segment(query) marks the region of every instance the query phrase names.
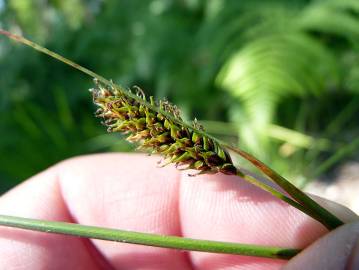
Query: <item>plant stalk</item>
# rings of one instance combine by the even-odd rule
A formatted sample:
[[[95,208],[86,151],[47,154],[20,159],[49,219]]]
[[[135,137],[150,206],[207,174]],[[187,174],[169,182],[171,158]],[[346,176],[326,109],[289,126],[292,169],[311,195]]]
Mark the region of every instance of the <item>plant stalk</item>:
[[[198,251],[214,253],[220,253],[271,258],[276,259],[282,259],[287,260],[299,253],[301,251],[296,249],[273,247],[266,247],[262,246],[236,243],[202,240],[178,237],[128,231],[90,226],[82,225],[71,223],[48,221],[10,216],[0,215],[0,226],[14,227],[23,229],[50,233],[71,235],[81,237],[104,240],[135,244],[158,247],[169,248],[193,251]]]
[[[303,205],[292,199],[280,192],[268,185],[249,175],[242,175],[240,172],[238,175],[248,182],[268,192],[272,195],[276,197],[301,211],[314,219],[318,220],[318,216],[317,212],[315,212],[311,211],[303,206]]]
[[[266,165],[258,160],[250,154],[243,151],[211,136],[202,130],[196,128],[191,125],[177,119],[170,114],[144,100],[140,97],[121,87],[88,69],[83,67],[72,61],[41,46],[25,38],[0,29],[0,34],[4,35],[14,40],[50,56],[96,79],[106,85],[120,90],[126,95],[132,98],[138,102],[165,116],[172,121],[187,128],[191,129],[197,133],[208,137],[217,142],[222,146],[233,151],[252,163],[256,167],[269,177],[269,179],[279,185],[284,190],[294,199],[305,208],[308,214],[309,211],[311,217],[313,217],[320,222],[330,230],[344,224],[341,220],[315,202],[307,195]]]
[[[274,188],[262,182],[254,177],[250,175],[239,173],[237,175],[245,180],[250,183],[271,194],[272,195],[296,208],[301,211],[305,213],[307,212],[305,208],[300,204],[282,193],[278,191]]]

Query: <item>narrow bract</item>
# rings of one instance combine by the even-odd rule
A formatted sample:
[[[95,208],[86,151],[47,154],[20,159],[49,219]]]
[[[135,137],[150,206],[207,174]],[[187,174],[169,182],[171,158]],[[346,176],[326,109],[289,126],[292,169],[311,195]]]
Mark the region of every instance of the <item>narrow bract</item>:
[[[119,132],[124,134],[128,134],[127,140],[131,142],[138,142],[140,148],[148,150],[152,153],[156,153],[160,154],[164,157],[166,164],[174,163],[182,169],[194,169],[199,171],[199,173],[212,173],[221,172],[225,174],[233,175],[237,174],[237,170],[233,164],[229,154],[217,143],[210,138],[197,133],[190,129],[179,125],[164,115],[139,102],[139,101],[126,95],[120,89],[106,87],[95,80],[96,87],[91,90],[94,102],[99,108],[95,115],[104,119],[104,123],[108,128],[108,132]],[[175,118],[181,120],[180,112],[177,107],[171,104],[167,101],[161,101],[157,103],[150,97],[150,105],[158,107]],[[146,97],[142,90],[136,87],[136,95],[146,101]],[[203,129],[195,120],[192,125],[197,129]]]

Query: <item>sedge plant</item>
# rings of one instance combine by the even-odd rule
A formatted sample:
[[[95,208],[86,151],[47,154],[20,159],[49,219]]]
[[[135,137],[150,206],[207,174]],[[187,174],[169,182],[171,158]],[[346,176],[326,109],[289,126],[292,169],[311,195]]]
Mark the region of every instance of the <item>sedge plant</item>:
[[[195,169],[197,173],[192,175],[210,173],[220,173],[239,176],[238,181],[245,180],[270,193],[318,221],[331,230],[343,224],[340,219],[314,201],[307,195],[269,167],[250,154],[208,134],[196,120],[191,123],[187,123],[182,120],[180,111],[176,106],[165,100],[155,101],[153,97],[147,98],[144,92],[137,86],[132,90],[126,89],[83,67],[31,41],[0,29],[1,34],[50,56],[88,75],[94,79],[96,85],[91,90],[93,101],[98,108],[96,116],[102,118],[109,132],[117,132],[127,135],[127,140],[138,144],[138,148],[160,155],[164,158],[163,165],[173,163],[180,169]],[[58,222],[46,221],[0,215],[0,225],[39,231],[72,235],[83,237],[170,248],[263,257],[288,259],[297,254],[300,250],[288,248],[274,247],[269,247],[183,238],[125,231]],[[251,163],[263,173],[267,179],[277,185],[278,189],[257,179],[234,164],[228,151],[229,149]]]

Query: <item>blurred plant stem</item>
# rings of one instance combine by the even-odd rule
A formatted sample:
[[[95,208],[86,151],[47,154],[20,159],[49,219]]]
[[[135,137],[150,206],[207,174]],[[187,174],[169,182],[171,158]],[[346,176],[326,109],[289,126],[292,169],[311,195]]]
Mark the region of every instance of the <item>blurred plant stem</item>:
[[[313,177],[317,177],[319,176],[330,168],[335,164],[343,159],[344,157],[352,154],[359,149],[359,138],[356,138],[355,140],[343,147],[333,154],[333,155],[323,162],[322,162],[315,172],[313,173]]]
[[[300,148],[309,149],[315,145],[317,149],[321,151],[329,149],[329,147],[333,143],[327,139],[323,138],[315,138],[306,134],[301,133],[301,132],[273,124],[269,124],[265,130],[268,137],[281,141]],[[230,123],[217,121],[207,120],[201,120],[201,124],[203,124],[207,131],[214,134],[232,136],[238,136],[238,125],[234,123]]]

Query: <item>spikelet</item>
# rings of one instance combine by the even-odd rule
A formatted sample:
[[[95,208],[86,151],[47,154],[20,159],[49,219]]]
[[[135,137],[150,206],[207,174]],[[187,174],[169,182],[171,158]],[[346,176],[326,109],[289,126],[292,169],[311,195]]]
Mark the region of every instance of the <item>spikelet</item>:
[[[194,169],[199,171],[199,174],[204,173],[213,173],[220,172],[231,175],[237,173],[237,170],[233,164],[229,154],[219,145],[211,139],[195,132],[189,128],[181,126],[162,114],[141,103],[137,100],[126,95],[120,90],[106,87],[95,81],[96,87],[90,90],[93,95],[93,101],[99,107],[95,115],[104,119],[103,123],[107,126],[108,132],[118,132],[128,135],[127,140],[131,142],[137,142],[140,148],[148,150],[152,153],[161,154],[164,158],[166,164],[173,163],[181,169]],[[167,101],[161,101],[157,104],[150,96],[150,105],[158,107],[175,118],[181,120],[180,112],[177,107],[171,104]],[[145,101],[147,100],[142,90],[136,87],[136,95]],[[202,129],[195,119],[193,126],[198,129]]]

